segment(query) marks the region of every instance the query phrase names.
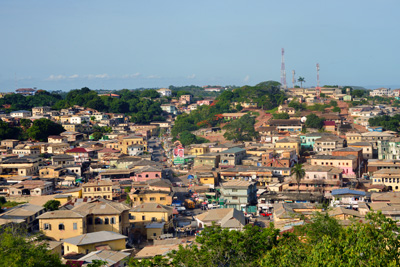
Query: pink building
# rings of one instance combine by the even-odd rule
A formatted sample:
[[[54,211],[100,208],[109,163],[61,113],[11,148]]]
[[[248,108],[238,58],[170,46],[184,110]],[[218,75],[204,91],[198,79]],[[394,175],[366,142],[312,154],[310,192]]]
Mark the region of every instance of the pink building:
[[[150,166],[146,166],[144,167],[143,167],[136,172],[135,173],[133,177],[134,181],[138,182],[143,181],[145,181],[155,179],[160,179],[162,176],[162,172],[160,169]]]
[[[195,103],[198,103],[196,104],[200,106],[205,105],[211,105],[213,102],[213,100],[199,100]]]

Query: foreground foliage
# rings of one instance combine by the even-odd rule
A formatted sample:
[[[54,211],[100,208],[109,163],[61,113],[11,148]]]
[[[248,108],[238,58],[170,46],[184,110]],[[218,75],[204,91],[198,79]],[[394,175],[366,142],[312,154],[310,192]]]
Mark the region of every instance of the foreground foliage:
[[[379,212],[366,214],[365,222],[354,221],[349,227],[342,227],[337,220],[325,214],[316,214],[309,223],[295,229],[293,233],[287,232],[279,235],[279,231],[272,226],[264,229],[249,225],[242,232],[225,230],[215,226],[206,228],[191,247],[180,247],[178,251],[174,251],[165,257],[159,256],[141,261],[131,259],[128,266],[240,266],[382,266],[400,266],[400,239],[398,235],[400,229],[393,220],[387,218]]]

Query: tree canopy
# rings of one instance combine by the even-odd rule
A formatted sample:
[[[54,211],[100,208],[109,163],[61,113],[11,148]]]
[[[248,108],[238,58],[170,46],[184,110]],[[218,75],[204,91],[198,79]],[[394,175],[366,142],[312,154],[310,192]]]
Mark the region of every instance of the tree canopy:
[[[59,206],[61,205],[60,201],[56,200],[50,200],[46,202],[43,206],[46,210],[51,211],[58,210]]]
[[[255,129],[254,126],[255,122],[255,118],[254,117],[249,115],[248,113],[240,118],[233,121],[223,127],[226,131],[224,135],[224,136],[227,140],[231,140],[235,142],[240,141],[250,141],[257,137],[258,137],[258,133]]]
[[[29,137],[35,140],[41,141],[42,142],[47,141],[48,136],[53,135],[58,135],[66,130],[59,124],[47,119],[43,118],[40,119],[36,120],[35,120],[30,128],[26,131]]]
[[[321,118],[316,115],[312,113],[306,116],[307,120],[306,119],[305,126],[308,128],[312,128],[321,129],[323,127],[323,123],[325,119],[323,118]]]

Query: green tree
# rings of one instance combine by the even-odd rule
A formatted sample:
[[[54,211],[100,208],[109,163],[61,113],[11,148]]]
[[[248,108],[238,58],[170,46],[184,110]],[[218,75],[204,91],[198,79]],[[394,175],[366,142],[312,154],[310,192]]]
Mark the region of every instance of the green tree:
[[[103,133],[101,132],[97,132],[99,131],[95,132],[92,134],[93,140],[97,141],[101,139],[103,137]]]
[[[304,82],[305,83],[306,82],[304,77],[302,77],[300,76],[297,81],[301,83],[300,89],[301,87],[302,89],[302,83]]]
[[[11,126],[6,122],[0,121],[0,138],[1,140],[8,139],[20,139],[21,137],[21,132],[22,134],[21,128],[17,127],[13,127]]]
[[[352,90],[351,93],[350,93],[352,97],[359,97],[357,98],[363,97],[366,93],[367,95],[367,91],[366,90],[356,89],[357,90]]]
[[[22,118],[20,121],[20,125],[26,129],[30,127],[32,125],[32,121],[31,120]]]
[[[339,107],[335,107],[331,110],[334,112],[340,112],[341,110]]]
[[[284,112],[285,113],[276,113],[272,114],[274,119],[288,119],[290,118],[289,114]]]
[[[0,265],[10,267],[32,266],[49,267],[66,266],[62,264],[58,255],[49,251],[47,243],[39,243],[32,241],[38,238],[32,235],[28,236],[26,234],[22,229],[18,229],[7,227],[0,232]]]
[[[295,178],[298,186],[298,192],[300,192],[299,189],[301,180],[303,179],[305,175],[305,171],[302,164],[298,163],[297,162],[291,170],[291,175],[295,174]]]
[[[337,101],[333,100],[331,100],[329,104],[330,106],[337,107],[338,105]]]
[[[105,267],[110,266],[107,264],[110,264],[106,261],[102,260],[91,260],[93,261],[85,266],[88,267]]]
[[[255,122],[255,118],[251,116],[248,113],[240,118],[233,121],[223,127],[226,131],[224,135],[224,136],[227,140],[231,140],[235,142],[242,141],[250,141],[258,137],[258,133],[255,129],[254,126]]]
[[[323,126],[324,118],[320,118],[316,115],[312,113],[306,116],[307,120],[306,120],[305,124],[307,128],[312,128],[321,129]]]
[[[56,200],[50,200],[46,202],[43,206],[46,210],[51,211],[58,210],[61,204],[60,201]]]
[[[29,137],[35,140],[41,141],[42,142],[47,141],[48,136],[53,135],[58,135],[66,130],[59,124],[47,119],[43,118],[41,119],[35,120],[30,128],[26,131]]]

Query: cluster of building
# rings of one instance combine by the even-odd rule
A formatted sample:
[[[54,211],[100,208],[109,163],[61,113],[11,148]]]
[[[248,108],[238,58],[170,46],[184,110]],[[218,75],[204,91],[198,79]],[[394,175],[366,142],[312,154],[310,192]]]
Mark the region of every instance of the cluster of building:
[[[388,217],[399,220],[400,206],[397,200],[400,189],[400,138],[397,133],[358,123],[357,118],[396,113],[396,109],[388,106],[360,106],[348,109],[348,112],[312,112],[325,119],[323,130],[309,129],[305,133],[303,125],[311,111],[298,111],[286,105],[279,106],[277,113],[287,113],[291,119],[269,119],[255,129],[260,133],[256,140],[241,143],[213,142],[184,147],[169,136],[175,115],[194,105],[211,105],[213,100],[202,100],[195,103],[190,95],[183,95],[178,99],[174,98],[169,105],[162,105],[167,121],[140,125],[128,122],[124,114],[102,113],[92,109],[77,106],[59,111],[46,107],[36,107],[29,111],[20,111],[1,116],[2,120],[17,126],[22,118],[33,120],[45,117],[60,123],[66,131],[57,136],[49,136],[47,142],[21,141],[9,139],[0,141],[0,194],[10,201],[24,203],[0,213],[0,227],[18,225],[33,232],[41,230],[47,238],[50,249],[72,264],[78,262],[87,264],[96,259],[103,259],[109,262],[109,266],[122,266],[130,256],[141,259],[164,254],[183,245],[190,245],[194,235],[206,227],[215,224],[230,230],[241,230],[248,223],[268,226],[272,221],[282,232],[304,223],[311,214],[329,206],[328,214],[338,219],[346,226],[353,218],[363,220],[367,212],[380,210]],[[94,125],[111,127],[111,132],[104,134],[101,140],[95,141],[92,135]],[[226,122],[241,118],[246,112],[220,114]],[[302,164],[305,176],[297,181],[292,169],[298,163]],[[61,202],[58,210],[47,210],[42,206],[51,199]],[[216,132],[224,132],[220,127],[198,130],[197,135],[204,136]],[[164,96],[171,97],[171,90],[163,88],[157,91]],[[328,88],[326,95],[340,95],[337,88]],[[256,104],[248,102],[239,104],[248,109],[256,109]]]

